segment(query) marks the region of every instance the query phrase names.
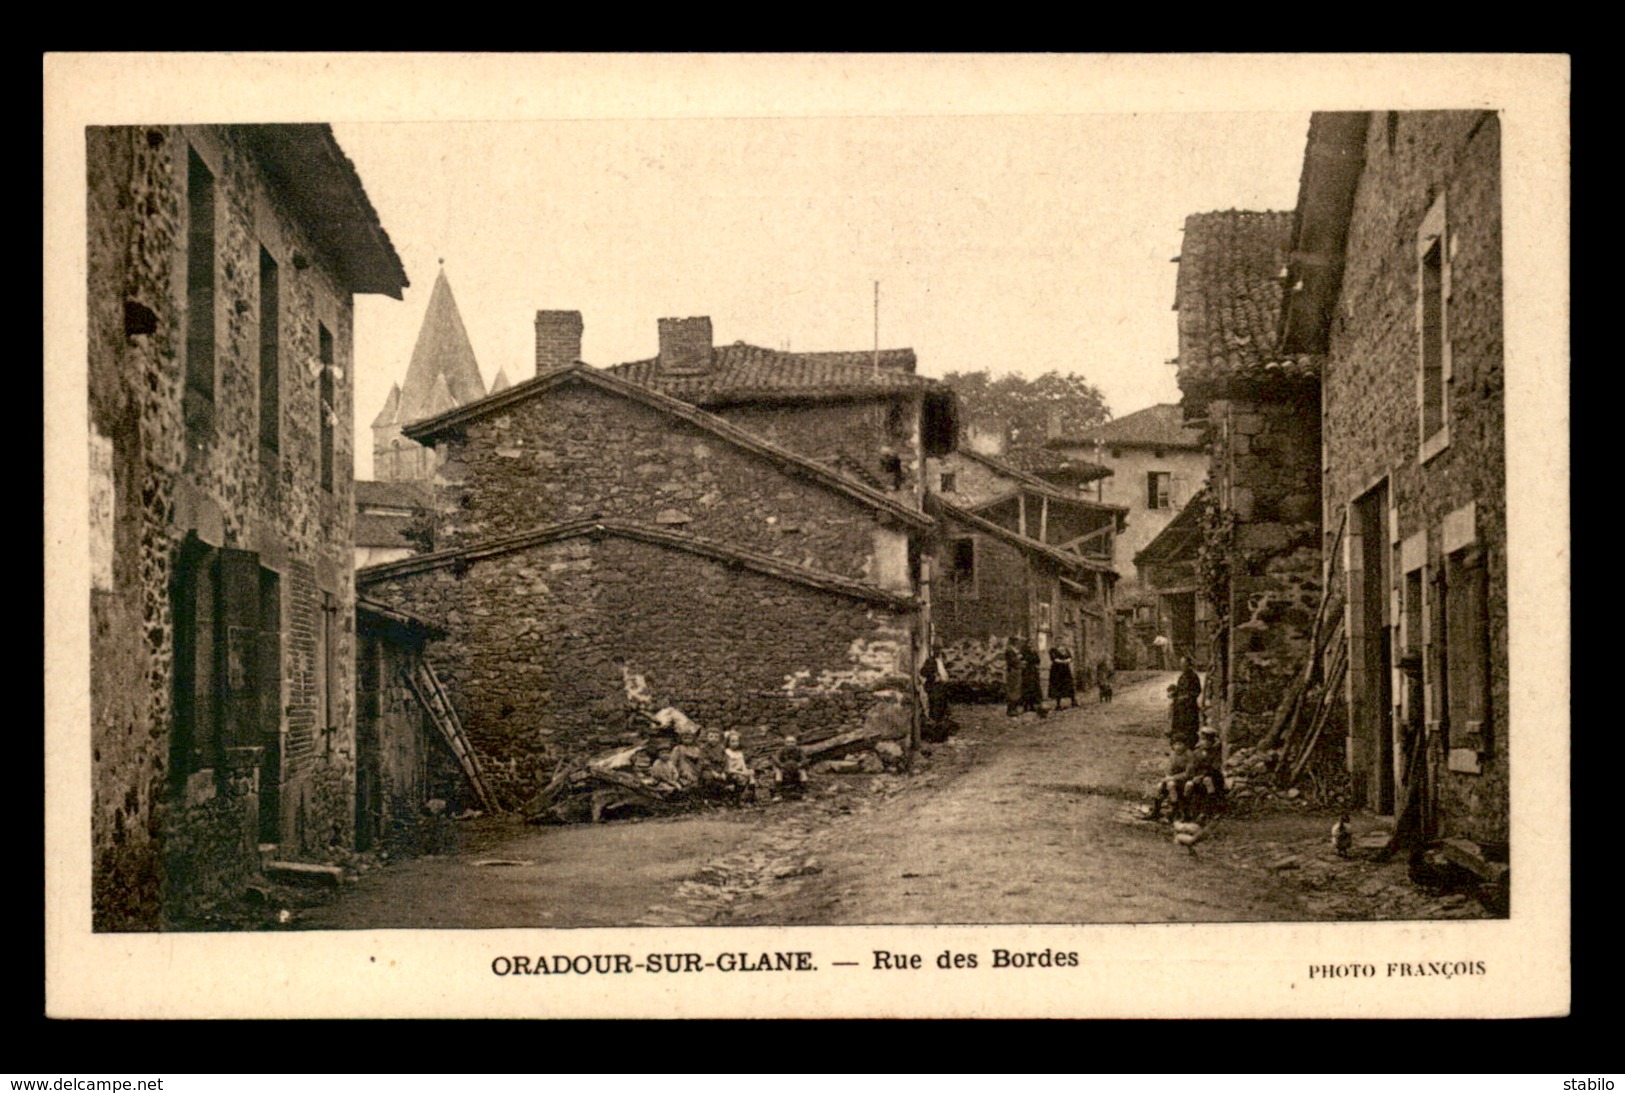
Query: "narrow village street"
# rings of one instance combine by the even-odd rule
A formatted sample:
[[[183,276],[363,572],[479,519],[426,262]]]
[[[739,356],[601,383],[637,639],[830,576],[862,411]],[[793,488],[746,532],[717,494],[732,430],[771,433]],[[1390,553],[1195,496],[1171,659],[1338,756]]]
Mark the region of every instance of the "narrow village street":
[[[1327,835],[1335,814],[1283,800],[1232,812],[1194,852],[1173,844],[1167,825],[1138,820],[1135,812],[1165,759],[1167,673],[1125,673],[1114,704],[1086,703],[1040,720],[1029,713],[1011,720],[998,705],[956,710],[961,731],[931,750],[912,775],[824,775],[806,801],[672,817],[556,827],[529,827],[516,818],[490,817],[450,824],[446,852],[364,870],[334,896],[297,892],[287,928],[300,929],[955,923],[1076,923],[1479,917],[1481,908],[1463,895],[1434,897],[1408,884],[1403,863],[1337,858]],[[1368,817],[1356,817],[1356,830],[1368,836],[1382,831]]]

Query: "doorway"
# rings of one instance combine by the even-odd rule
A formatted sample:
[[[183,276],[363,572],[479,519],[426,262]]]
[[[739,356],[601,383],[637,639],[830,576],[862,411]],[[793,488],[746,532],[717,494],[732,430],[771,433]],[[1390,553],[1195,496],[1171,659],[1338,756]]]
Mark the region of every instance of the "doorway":
[[[1391,815],[1395,811],[1397,750],[1394,742],[1392,665],[1394,644],[1390,611],[1390,569],[1388,486],[1385,481],[1356,500],[1353,524],[1359,539],[1360,568],[1350,585],[1361,628],[1349,660],[1360,667],[1354,694],[1355,729],[1369,762],[1365,765],[1371,779],[1367,789],[1368,805],[1380,815]]]

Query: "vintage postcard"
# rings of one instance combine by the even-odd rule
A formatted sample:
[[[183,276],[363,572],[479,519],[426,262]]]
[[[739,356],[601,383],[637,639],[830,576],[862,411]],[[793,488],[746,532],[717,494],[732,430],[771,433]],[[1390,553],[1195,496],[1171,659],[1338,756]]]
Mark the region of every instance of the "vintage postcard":
[[[47,1001],[58,1017],[1511,1017],[1569,1012],[1568,58],[1518,55],[286,55],[221,53],[46,56]]]

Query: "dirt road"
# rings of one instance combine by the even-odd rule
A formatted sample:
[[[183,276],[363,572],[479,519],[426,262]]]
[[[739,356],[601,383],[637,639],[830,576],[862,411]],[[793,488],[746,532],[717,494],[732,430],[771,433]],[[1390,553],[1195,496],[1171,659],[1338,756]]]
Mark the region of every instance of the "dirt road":
[[[531,827],[509,817],[459,823],[455,849],[368,872],[325,903],[298,907],[283,929],[573,927],[613,925],[1184,922],[1477,916],[1478,907],[1458,898],[1435,899],[1408,886],[1401,866],[1336,859],[1326,837],[1332,818],[1305,808],[1284,807],[1226,818],[1194,853],[1172,843],[1167,826],[1135,819],[1135,807],[1166,757],[1166,689],[1172,673],[1121,679],[1116,703],[1010,719],[999,706],[957,710],[962,729],[947,744],[935,745],[912,775],[822,775],[806,801],[661,819],[563,827]]]

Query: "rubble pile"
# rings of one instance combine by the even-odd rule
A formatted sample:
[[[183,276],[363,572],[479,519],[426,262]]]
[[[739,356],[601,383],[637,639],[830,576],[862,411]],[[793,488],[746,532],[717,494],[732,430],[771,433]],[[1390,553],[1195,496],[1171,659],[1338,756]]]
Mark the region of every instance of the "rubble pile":
[[[705,730],[676,709],[668,708],[641,718],[645,725],[644,739],[592,757],[572,757],[559,762],[541,789],[520,810],[531,823],[599,822],[619,814],[657,815],[717,805],[764,802],[783,788],[787,797],[799,795],[783,777],[787,769],[801,769],[814,774],[877,774],[907,770],[910,754],[884,723],[874,723],[801,746],[784,737],[787,746],[747,759],[740,749],[740,733],[723,734]]]

